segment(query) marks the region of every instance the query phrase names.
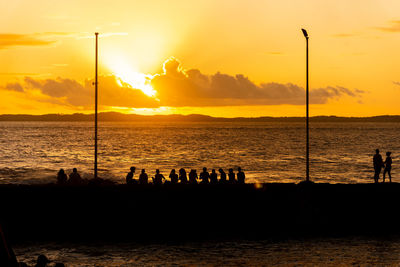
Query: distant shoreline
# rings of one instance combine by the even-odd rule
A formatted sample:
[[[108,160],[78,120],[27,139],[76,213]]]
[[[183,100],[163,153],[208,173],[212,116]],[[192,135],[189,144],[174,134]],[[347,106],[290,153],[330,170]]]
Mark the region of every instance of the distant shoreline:
[[[127,122],[304,122],[305,117],[270,117],[266,116],[260,117],[241,117],[231,118],[215,117],[204,115],[195,114],[187,115],[181,115],[177,114],[171,115],[148,115],[126,114],[115,112],[103,112],[99,114],[99,120],[102,121]],[[94,121],[94,114],[88,114],[76,113],[74,114],[51,114],[39,115],[17,114],[4,114],[0,115],[0,121],[83,121]],[[327,116],[315,116],[310,118],[310,122],[400,122],[400,115],[380,115],[382,116],[362,117],[349,117]]]

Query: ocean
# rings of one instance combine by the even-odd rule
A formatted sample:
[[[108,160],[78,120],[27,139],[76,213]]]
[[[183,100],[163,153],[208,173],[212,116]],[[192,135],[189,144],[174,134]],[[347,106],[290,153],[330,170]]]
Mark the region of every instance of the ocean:
[[[144,123],[122,122],[99,122],[99,149],[98,156],[99,176],[123,183],[130,167],[135,166],[138,172],[144,168],[151,178],[158,168],[166,178],[172,168],[198,169],[198,174],[204,166],[210,169],[224,169],[242,167],[246,174],[246,182],[286,182],[297,183],[305,178],[305,127],[304,123],[253,122],[199,122]],[[34,184],[55,182],[57,171],[62,167],[68,174],[75,166],[84,178],[93,178],[94,146],[93,122],[0,122],[0,143],[2,147],[0,157],[0,183]],[[327,183],[368,183],[373,181],[372,157],[376,148],[380,148],[383,156],[386,151],[391,151],[393,159],[393,177],[396,182],[396,157],[400,147],[399,137],[400,123],[358,123],[310,123],[310,176],[313,181]]]

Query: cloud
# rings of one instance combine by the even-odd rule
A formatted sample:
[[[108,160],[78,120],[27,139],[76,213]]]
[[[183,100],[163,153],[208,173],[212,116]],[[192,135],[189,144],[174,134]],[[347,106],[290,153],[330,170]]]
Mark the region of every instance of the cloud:
[[[196,69],[184,69],[178,60],[172,57],[164,62],[162,74],[152,75],[151,84],[153,88],[157,93],[155,98],[148,96],[138,89],[134,89],[128,84],[112,75],[99,77],[99,105],[111,107],[140,108],[181,107],[230,106],[253,105],[279,105],[283,104],[296,105],[305,105],[305,92],[304,88],[292,83],[283,84],[275,82],[256,84],[243,74],[229,75],[218,72],[212,75],[207,75]],[[19,83],[8,83],[4,89],[20,92],[27,92],[38,91],[45,97],[43,101],[82,108],[89,108],[93,106],[94,91],[93,80],[87,80],[82,83],[72,79],[59,78],[53,79],[38,79],[30,77],[25,77],[24,81]],[[352,90],[341,86],[329,86],[321,88],[310,89],[310,104],[325,104],[332,100],[337,100],[343,97],[350,97],[359,100],[366,91],[356,89]]]
[[[400,86],[400,82],[394,81],[393,82],[394,84]]]
[[[52,103],[55,103],[80,107],[86,107],[93,106],[94,100],[94,91],[93,80],[86,80],[83,84],[71,79],[65,79],[61,78],[41,80],[35,79],[31,77],[25,77],[24,82],[22,83],[7,84],[5,89],[17,91],[38,90],[43,94],[50,97]],[[115,76],[99,76],[99,104],[103,106],[141,107],[158,107],[159,103],[154,99],[147,96],[141,90],[132,88],[118,80]]]
[[[8,83],[5,87],[5,89],[18,92],[24,92],[24,90],[22,86],[18,83]]]
[[[46,40],[39,37],[35,34],[0,34],[0,49],[6,49],[11,47],[20,46],[45,46],[50,45],[55,43],[57,41]]]
[[[397,33],[395,32],[400,32],[400,20],[395,20],[397,21],[391,21],[391,26],[387,27],[379,27],[375,28],[377,29],[384,32],[392,32]]]
[[[276,105],[283,104],[302,105],[305,101],[305,89],[299,86],[291,83],[286,84],[274,83],[264,83],[257,85],[242,74],[232,75],[217,73],[213,75],[205,75],[196,69],[184,70],[178,60],[174,58],[170,58],[165,62],[163,67],[164,73],[154,77],[151,83],[155,90],[162,106],[171,106],[175,107],[190,106],[223,106],[246,105]],[[359,98],[366,92],[357,89],[353,90],[339,86],[330,86],[323,88],[318,88],[310,90],[310,103],[315,104],[324,104],[333,99],[338,99],[344,96]]]

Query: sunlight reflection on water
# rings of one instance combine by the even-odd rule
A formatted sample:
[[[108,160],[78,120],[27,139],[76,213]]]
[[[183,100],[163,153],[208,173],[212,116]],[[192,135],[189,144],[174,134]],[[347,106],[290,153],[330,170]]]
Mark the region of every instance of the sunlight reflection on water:
[[[246,171],[247,182],[299,182],[304,176],[304,141],[305,133],[303,124],[299,123],[161,123],[157,124],[101,122],[99,132],[99,160],[100,176],[122,182],[130,166],[135,166],[139,169],[145,168],[151,176],[158,167],[166,177],[172,168],[200,169],[204,166],[217,169],[221,167],[225,169],[240,166]],[[53,181],[58,169],[63,168],[68,172],[76,166],[86,178],[91,176],[93,163],[93,124],[89,122],[0,122],[0,143],[2,147],[0,158],[0,183],[41,183]],[[400,146],[398,134],[400,124],[392,123],[312,123],[310,132],[311,148],[311,176],[315,181],[337,183],[371,182],[372,173],[371,160],[375,148],[379,147],[384,151],[392,150],[394,161]],[[394,163],[394,175],[397,170]]]

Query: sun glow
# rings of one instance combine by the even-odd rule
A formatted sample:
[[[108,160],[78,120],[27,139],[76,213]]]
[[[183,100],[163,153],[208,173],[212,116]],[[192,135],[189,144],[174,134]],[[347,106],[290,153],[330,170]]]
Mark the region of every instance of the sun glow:
[[[154,76],[141,73],[134,70],[134,68],[123,59],[119,57],[113,57],[108,60],[108,65],[113,74],[120,80],[117,81],[120,86],[127,86],[127,85],[133,89],[139,89],[145,94],[150,97],[155,97],[157,92],[152,88],[151,84],[151,80]]]

